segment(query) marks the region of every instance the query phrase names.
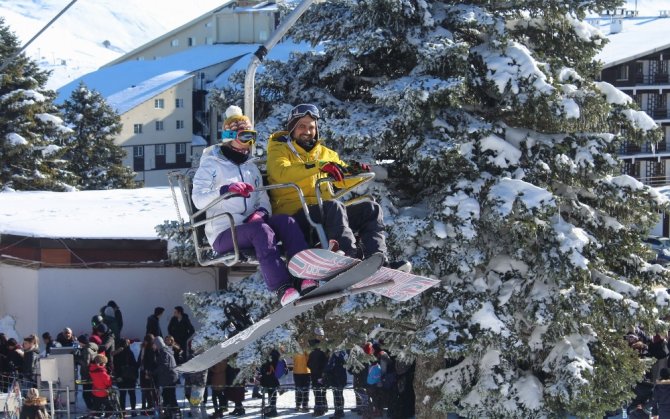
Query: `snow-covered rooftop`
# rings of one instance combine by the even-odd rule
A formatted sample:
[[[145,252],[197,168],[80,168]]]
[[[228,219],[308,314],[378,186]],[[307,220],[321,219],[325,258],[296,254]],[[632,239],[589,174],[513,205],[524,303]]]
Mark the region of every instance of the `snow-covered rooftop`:
[[[71,96],[73,90],[83,81],[89,88],[100,92],[110,105],[119,113],[123,113],[190,77],[198,70],[226,61],[237,58],[236,62],[228,69],[220,74],[210,87],[220,87],[226,84],[230,75],[237,70],[245,70],[250,60],[244,57],[260,48],[258,44],[218,44],[199,46],[156,60],[131,61],[100,69],[85,75],[62,87],[58,91],[57,103],[62,103]],[[295,43],[288,40],[275,45],[269,52],[265,60],[275,60],[286,61],[293,51],[307,51],[313,48],[307,43]],[[317,46],[315,50],[322,51],[323,47]],[[257,71],[263,71],[262,65]]]
[[[220,44],[197,46],[175,54],[155,60],[131,61],[122,63],[87,74],[62,87],[58,91],[57,103],[63,103],[82,80],[89,88],[100,92],[119,113],[123,113],[151,97],[177,84],[198,70],[254,52],[259,46],[255,44]]]
[[[30,237],[51,238],[111,239],[139,239],[152,240],[158,238],[155,227],[167,220],[177,220],[177,214],[171,192],[169,187],[156,187],[135,189],[68,192],[31,192],[25,191],[0,193],[0,234],[10,234]],[[180,207],[181,215],[186,214],[184,208]]]
[[[611,27],[612,19],[603,17],[589,20],[592,25],[598,28],[606,35],[609,41],[596,58],[604,63],[605,69],[670,47],[670,17],[657,17],[627,17],[622,19],[622,30],[617,33],[611,33]]]

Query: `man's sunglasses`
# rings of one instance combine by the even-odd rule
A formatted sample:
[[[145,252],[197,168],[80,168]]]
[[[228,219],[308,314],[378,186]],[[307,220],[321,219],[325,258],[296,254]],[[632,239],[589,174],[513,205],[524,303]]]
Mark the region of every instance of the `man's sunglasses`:
[[[299,104],[290,111],[288,119],[289,121],[293,120],[297,118],[301,118],[308,115],[315,119],[320,119],[320,114],[319,110],[315,105],[311,104]]]
[[[236,139],[243,143],[248,143],[250,142],[255,143],[257,136],[256,131],[250,130],[235,131],[231,130],[224,130],[222,133],[222,140],[229,139]]]

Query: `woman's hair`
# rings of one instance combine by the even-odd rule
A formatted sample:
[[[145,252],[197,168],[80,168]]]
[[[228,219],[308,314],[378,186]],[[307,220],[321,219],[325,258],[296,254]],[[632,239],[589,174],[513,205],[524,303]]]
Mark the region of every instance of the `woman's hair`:
[[[23,341],[26,342],[30,343],[32,345],[37,346],[38,344],[38,338],[34,335],[32,334],[25,337],[24,337]]]
[[[148,334],[144,336],[143,343],[148,345],[152,345],[155,338],[153,334]]]
[[[106,364],[108,361],[107,357],[105,355],[99,354],[94,357],[94,363],[102,365],[102,364]]]

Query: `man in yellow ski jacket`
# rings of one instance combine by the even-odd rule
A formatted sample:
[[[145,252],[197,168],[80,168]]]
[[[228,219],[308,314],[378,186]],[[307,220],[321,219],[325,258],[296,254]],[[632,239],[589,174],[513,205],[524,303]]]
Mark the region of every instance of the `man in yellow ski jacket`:
[[[337,241],[339,247],[347,256],[363,258],[379,252],[386,256],[387,250],[384,231],[383,212],[378,203],[371,201],[362,201],[345,207],[340,201],[333,200],[326,183],[322,183],[321,190],[323,201],[323,215],[316,204],[316,179],[330,176],[334,181],[333,186],[342,188],[357,183],[356,179],[344,181],[345,173],[352,172],[370,171],[370,166],[362,163],[353,163],[349,165],[341,159],[335,151],[325,146],[319,136],[318,128],[319,110],[314,104],[301,104],[294,107],[289,113],[286,130],[272,134],[268,142],[268,156],[267,167],[269,184],[288,183],[296,183],[302,190],[309,205],[310,215],[313,220],[323,224],[328,239]],[[294,217],[308,238],[311,230],[295,190],[286,188],[270,191],[273,212],[287,214]],[[411,269],[409,262],[401,261],[389,263],[386,259],[386,266],[406,271]],[[359,234],[360,242],[357,242],[355,233]]]

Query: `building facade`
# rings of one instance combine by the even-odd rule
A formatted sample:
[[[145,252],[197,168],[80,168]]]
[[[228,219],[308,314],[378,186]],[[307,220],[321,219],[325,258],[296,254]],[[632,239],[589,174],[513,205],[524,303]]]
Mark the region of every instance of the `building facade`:
[[[211,84],[240,59],[253,52],[268,39],[278,24],[279,13],[276,3],[258,2],[235,2],[231,1],[103,66],[98,70],[70,83],[59,90],[59,101],[64,101],[81,80],[90,88],[98,90],[120,115],[123,126],[121,133],[115,137],[115,142],[127,152],[123,163],[136,172],[136,182],[142,186],[164,186],[168,184],[167,173],[172,170],[192,167],[204,148],[218,139],[221,119],[217,112],[212,112],[206,99]]]
[[[660,11],[657,16],[640,17],[635,12],[621,8],[589,22],[608,33],[608,43],[599,57],[603,64],[600,77],[602,81],[610,83],[628,95],[635,101],[639,108],[653,118],[662,131],[662,139],[657,142],[648,142],[641,144],[626,142],[621,145],[619,154],[624,163],[623,171],[648,185],[660,186],[669,184],[670,164],[670,111],[668,97],[670,93],[670,79],[668,71],[668,64],[670,60],[670,43],[667,39],[667,28],[670,23],[667,11]]]
[[[655,120],[663,132],[663,137],[661,141],[652,143],[648,142],[641,145],[627,142],[621,145],[620,156],[624,163],[624,171],[648,185],[659,186],[668,184],[668,174],[670,174],[670,149],[667,144],[670,139],[670,111],[668,98],[670,94],[670,80],[668,70],[668,64],[670,60],[670,47],[603,69],[601,78],[618,88],[633,98],[639,107]]]
[[[279,12],[275,2],[251,1],[226,1],[222,6],[207,13],[149,42],[105,65],[109,66],[124,62],[136,60],[155,60],[201,45],[230,44],[262,44],[267,41],[279,23]]]

